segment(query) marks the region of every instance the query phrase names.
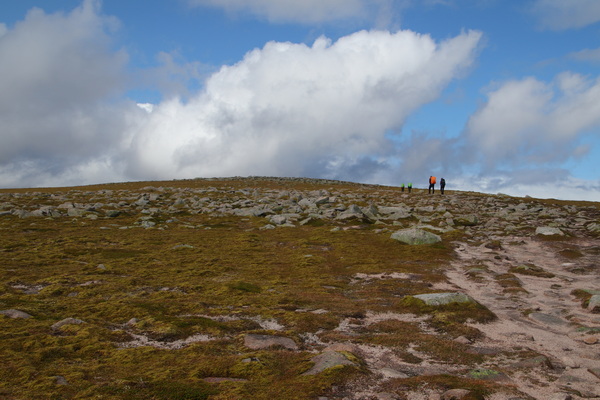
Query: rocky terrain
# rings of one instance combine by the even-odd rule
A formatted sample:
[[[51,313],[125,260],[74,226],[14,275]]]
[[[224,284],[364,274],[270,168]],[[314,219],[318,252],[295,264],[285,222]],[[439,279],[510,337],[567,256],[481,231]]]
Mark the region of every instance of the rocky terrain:
[[[403,193],[399,188],[334,181],[254,177],[122,184],[69,188],[0,191],[0,251],[2,255],[0,296],[1,358],[7,367],[0,375],[0,397],[10,399],[53,398],[260,399],[561,399],[600,398],[600,204],[515,197],[453,191],[431,195],[422,189]]]

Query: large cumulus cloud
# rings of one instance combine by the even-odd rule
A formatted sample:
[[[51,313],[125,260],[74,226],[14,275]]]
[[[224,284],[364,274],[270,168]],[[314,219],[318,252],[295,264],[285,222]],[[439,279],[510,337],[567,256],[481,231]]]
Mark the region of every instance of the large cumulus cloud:
[[[186,103],[173,99],[158,105],[145,121],[141,121],[132,143],[129,174],[139,177],[165,178],[175,176],[253,175],[319,176],[342,177],[346,171],[363,165],[373,170],[386,165],[385,159],[394,155],[392,145],[386,138],[386,133],[401,126],[408,115],[424,104],[437,98],[443,88],[473,63],[481,33],[467,32],[441,43],[436,43],[431,37],[410,32],[361,31],[333,42],[321,37],[312,45],[272,42],[250,52],[237,64],[224,67],[207,80],[204,90]]]
[[[410,31],[360,31],[333,41],[322,36],[312,44],[271,42],[249,52],[236,64],[224,67],[207,78],[199,92],[170,97],[154,107],[149,113],[126,99],[128,59],[126,51],[115,49],[112,39],[119,22],[101,14],[98,0],[85,0],[81,6],[68,13],[47,14],[37,9],[30,11],[24,20],[12,27],[2,26],[0,30],[0,115],[3,145],[0,151],[0,186],[36,186],[136,179],[166,179],[202,176],[252,175],[322,176],[373,181],[394,161],[397,151],[385,135],[399,131],[406,118],[425,103],[435,100],[450,81],[460,76],[475,60],[481,32],[466,32],[442,42]]]

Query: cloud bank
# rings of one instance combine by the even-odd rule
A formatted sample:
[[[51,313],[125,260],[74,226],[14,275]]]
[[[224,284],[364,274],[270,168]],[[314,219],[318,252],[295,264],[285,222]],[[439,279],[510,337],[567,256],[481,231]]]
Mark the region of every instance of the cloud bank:
[[[0,187],[60,186],[115,181],[169,179],[242,175],[309,176],[389,184],[411,181],[418,187],[418,178],[443,171],[455,175],[448,187],[530,194],[551,197],[546,183],[534,188],[533,183],[551,179],[573,186],[573,195],[584,199],[599,195],[598,182],[576,181],[560,165],[587,156],[591,139],[600,126],[600,80],[569,72],[557,75],[550,83],[532,77],[492,84],[484,102],[470,118],[461,135],[449,139],[438,133],[402,131],[406,120],[422,106],[438,99],[449,83],[466,75],[477,59],[483,33],[468,31],[441,42],[411,31],[359,31],[334,41],[322,36],[312,44],[271,42],[246,54],[240,61],[209,74],[200,62],[178,65],[176,53],[160,53],[158,67],[135,73],[169,98],[159,103],[137,105],[126,98],[132,76],[127,51],[115,47],[113,39],[120,22],[102,14],[97,0],[86,0],[70,13],[47,14],[36,8],[14,26],[0,25],[0,120],[2,143],[0,150]],[[188,80],[203,81],[199,89],[189,89]]]

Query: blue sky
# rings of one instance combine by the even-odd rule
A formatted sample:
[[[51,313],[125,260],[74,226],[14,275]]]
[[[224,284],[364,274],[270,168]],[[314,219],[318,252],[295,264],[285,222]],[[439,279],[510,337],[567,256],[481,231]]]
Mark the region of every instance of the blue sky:
[[[600,201],[600,0],[363,0],[128,0],[0,0],[0,187],[64,186],[105,182],[252,175],[317,177],[396,185],[411,182],[417,187],[425,187],[430,174],[446,178],[449,189]]]

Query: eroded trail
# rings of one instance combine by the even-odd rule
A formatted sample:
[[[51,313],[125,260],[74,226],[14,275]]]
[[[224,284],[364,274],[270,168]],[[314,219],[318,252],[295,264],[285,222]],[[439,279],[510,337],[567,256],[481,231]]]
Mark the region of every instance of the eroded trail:
[[[525,348],[547,357],[548,363],[543,369],[516,371],[510,378],[519,389],[535,398],[542,398],[558,392],[574,393],[590,399],[600,395],[597,376],[600,361],[593,338],[586,340],[585,330],[576,327],[597,327],[600,323],[600,315],[591,313],[581,307],[581,301],[572,294],[573,288],[600,288],[600,277],[594,269],[597,258],[582,255],[575,260],[567,260],[557,252],[557,246],[531,238],[514,237],[501,239],[501,245],[491,249],[481,245],[477,246],[461,243],[457,250],[458,260],[446,274],[456,289],[467,293],[496,314],[499,318],[495,323],[475,326],[486,335],[479,345],[506,349]],[[526,271],[523,266],[535,267],[538,276],[512,273],[521,270]],[[589,247],[594,244],[582,240],[575,244],[579,248]]]

